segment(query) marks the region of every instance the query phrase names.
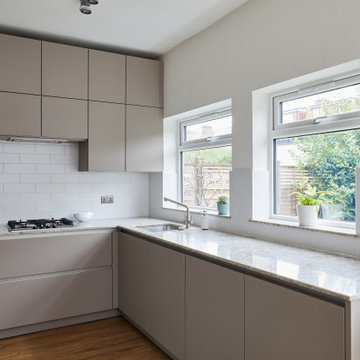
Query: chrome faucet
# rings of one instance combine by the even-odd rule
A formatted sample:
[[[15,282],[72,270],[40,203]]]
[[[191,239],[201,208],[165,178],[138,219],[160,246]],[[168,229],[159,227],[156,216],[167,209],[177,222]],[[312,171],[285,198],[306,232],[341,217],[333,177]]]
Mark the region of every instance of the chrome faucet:
[[[164,201],[172,202],[173,203],[180,206],[185,207],[186,211],[185,226],[187,230],[190,226],[192,222],[191,220],[189,207],[185,204],[172,199],[170,199],[166,197],[164,197]]]

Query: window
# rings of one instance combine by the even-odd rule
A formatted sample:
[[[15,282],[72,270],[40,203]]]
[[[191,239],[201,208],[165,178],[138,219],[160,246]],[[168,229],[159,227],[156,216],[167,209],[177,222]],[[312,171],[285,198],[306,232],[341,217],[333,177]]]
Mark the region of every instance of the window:
[[[183,202],[193,208],[210,209],[215,209],[217,200],[219,196],[225,196],[229,199],[230,191],[230,172],[232,168],[232,115],[230,109],[223,109],[210,114],[180,122],[180,145],[179,143],[181,198]]]
[[[287,94],[273,97],[273,127],[271,134],[273,169],[273,213],[274,217],[289,219],[296,216],[296,193],[306,191],[310,186],[315,187],[322,197],[322,202],[318,217],[335,225],[346,226],[355,223],[355,167],[360,165],[360,76],[355,76],[314,86],[309,88],[291,92]]]

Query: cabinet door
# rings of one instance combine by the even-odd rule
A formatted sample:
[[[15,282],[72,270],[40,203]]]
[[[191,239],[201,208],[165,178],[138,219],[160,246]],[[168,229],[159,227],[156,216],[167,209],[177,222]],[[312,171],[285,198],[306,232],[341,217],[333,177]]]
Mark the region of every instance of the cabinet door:
[[[108,231],[93,231],[86,232],[46,235],[42,235],[23,237],[17,237],[6,240],[0,242],[0,279],[19,277],[40,274],[107,266],[112,265],[111,250],[111,233]]]
[[[62,97],[83,99],[87,99],[88,95],[88,49],[72,46],[48,42],[42,42],[42,87],[43,95],[57,96]]]
[[[74,316],[112,309],[112,269],[97,270],[78,272],[73,272],[61,275],[57,274],[51,274],[41,277],[35,277],[24,279],[17,279],[13,281],[0,281],[0,330]]]
[[[149,290],[147,298],[148,303],[147,332],[155,339],[166,349],[178,359],[185,359],[185,259],[185,255],[148,242],[148,274],[149,278],[148,283]]]
[[[126,167],[127,171],[157,172],[163,170],[163,128],[162,109],[136,106],[127,106],[126,129]]]
[[[41,101],[40,96],[0,92],[0,135],[26,136],[35,137],[41,137]]]
[[[43,97],[42,104],[42,136],[44,137],[68,139],[87,139],[88,135],[87,126],[87,108],[88,106],[87,101],[61,98],[47,97]]]
[[[145,330],[146,328],[146,312],[148,299],[147,298],[147,262],[147,243],[143,240],[126,234],[120,233],[119,238],[119,294],[118,298],[120,310],[132,320],[140,327]]]
[[[112,53],[93,50],[89,50],[89,99],[94,100],[121,103],[125,103],[125,61],[126,57],[123,55]]]
[[[223,360],[244,359],[244,275],[234,271],[188,256],[186,260],[186,360]],[[260,357],[256,360],[265,358]]]
[[[88,155],[88,163],[87,170],[92,171],[125,171],[125,105],[108,103],[89,102],[89,126]]]
[[[331,359],[338,360],[344,360],[344,309],[337,305],[261,280],[246,275],[245,286],[245,315],[246,319],[245,340],[246,360],[327,360]]]
[[[35,94],[41,95],[41,41],[2,34],[0,34],[0,80],[0,90],[12,92]]]
[[[161,65],[160,61],[128,56],[127,59],[127,104],[136,105],[152,106],[157,107],[162,107],[162,98],[161,69]]]

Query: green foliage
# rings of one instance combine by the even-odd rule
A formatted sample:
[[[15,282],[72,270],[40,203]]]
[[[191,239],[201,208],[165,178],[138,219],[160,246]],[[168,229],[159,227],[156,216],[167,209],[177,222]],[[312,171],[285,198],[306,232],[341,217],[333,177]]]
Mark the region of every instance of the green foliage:
[[[297,162],[297,169],[308,173],[312,184],[316,185],[318,191],[325,193],[323,201],[334,205],[341,204],[343,209],[343,216],[342,220],[355,221],[355,167],[360,164],[360,130],[352,130],[326,134],[322,134],[297,138],[293,142],[300,151],[293,154]]]
[[[315,186],[311,186],[308,178],[303,178],[299,184],[294,184],[294,188],[299,191],[292,193],[297,195],[297,201],[299,205],[303,205],[310,206],[319,205],[323,204],[322,197],[326,194],[322,192],[321,193],[317,192],[317,188]]]
[[[217,201],[217,204],[228,204],[228,198],[225,196],[220,196]]]
[[[203,150],[197,150],[184,152],[184,159],[185,163],[193,163],[200,160],[205,164],[227,164],[232,165],[232,151],[231,147],[218,147],[220,148],[215,148]]]

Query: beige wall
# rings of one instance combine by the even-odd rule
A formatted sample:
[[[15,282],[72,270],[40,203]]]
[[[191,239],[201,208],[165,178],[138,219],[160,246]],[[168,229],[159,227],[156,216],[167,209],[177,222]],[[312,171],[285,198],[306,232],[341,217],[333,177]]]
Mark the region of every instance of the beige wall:
[[[251,154],[252,114],[251,92],[263,87],[348,61],[360,58],[359,26],[360,2],[355,0],[251,0],[214,25],[192,38],[184,42],[164,56],[164,87],[165,101],[164,106],[165,116],[173,115],[231,97],[233,104],[233,167],[240,169],[251,168],[252,162]]]

